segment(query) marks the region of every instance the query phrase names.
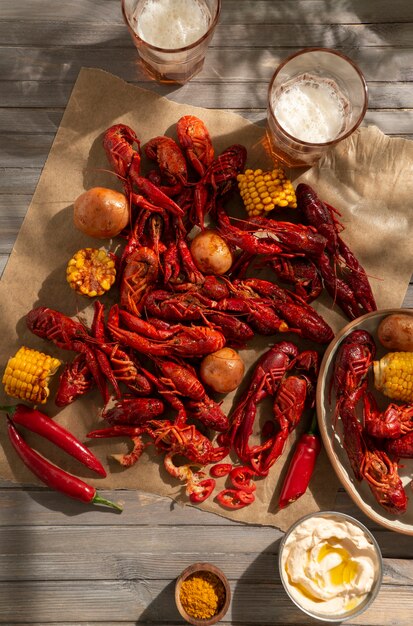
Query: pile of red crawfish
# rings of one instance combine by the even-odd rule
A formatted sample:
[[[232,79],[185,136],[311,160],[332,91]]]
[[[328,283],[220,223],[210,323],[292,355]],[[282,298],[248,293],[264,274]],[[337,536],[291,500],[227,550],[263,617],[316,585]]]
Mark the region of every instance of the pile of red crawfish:
[[[191,502],[201,502],[212,494],[215,484],[214,476],[207,478],[203,468],[209,464],[217,464],[229,454],[238,459],[237,480],[216,498],[224,506],[237,509],[254,501],[252,477],[265,477],[284,449],[287,438],[297,426],[305,410],[313,407],[321,350],[300,350],[293,339],[277,341],[258,359],[243,392],[228,416],[199,379],[200,359],[226,346],[241,349],[257,334],[272,337],[284,332],[324,346],[333,339],[333,330],[311,305],[324,289],[350,320],[377,308],[365,271],[343,240],[337,210],[320,200],[313,189],[302,182],[296,189],[298,208],[292,210],[292,221],[279,221],[274,210],[266,217],[236,219],[229,215],[228,202],[237,195],[237,176],[246,169],[247,149],[235,143],[216,156],[208,129],[200,119],[187,115],[179,119],[176,126],[177,141],[164,135],[150,140],[143,148],[133,129],[120,123],[104,132],[103,146],[112,169],[122,184],[130,205],[130,222],[121,234],[126,240],[116,265],[119,301],[108,309],[96,298],[93,319],[90,327],[48,307],[37,307],[27,314],[27,326],[35,334],[77,354],[63,369],[55,399],[57,406],[65,406],[97,386],[104,402],[102,417],[109,426],[87,433],[89,438],[128,437],[134,443],[130,452],[115,457],[125,468],[134,464],[150,443],[163,455],[166,471],[184,482]],[[225,275],[204,275],[197,266],[189,248],[192,236],[208,227],[217,230],[232,251],[234,262]],[[273,414],[260,429],[260,442],[253,443],[253,432],[257,427],[257,406],[267,397],[273,402]],[[142,151],[154,166],[145,175],[141,172]],[[258,267],[271,271],[274,281],[258,277]],[[178,464],[177,457],[184,457],[186,464]]]

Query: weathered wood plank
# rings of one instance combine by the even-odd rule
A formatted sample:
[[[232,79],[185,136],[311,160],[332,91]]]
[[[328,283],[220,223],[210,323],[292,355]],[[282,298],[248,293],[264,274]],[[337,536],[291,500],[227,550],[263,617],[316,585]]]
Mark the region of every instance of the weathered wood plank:
[[[336,0],[332,3],[319,0],[256,0],[252,3],[246,0],[224,0],[220,20],[222,24],[255,23],[297,23],[299,15],[305,16],[305,24],[325,24],[346,23],[351,24],[393,22],[397,16],[397,22],[412,22],[411,5],[404,0],[394,0],[390,3],[386,0],[365,0],[361,3],[357,0]],[[56,24],[73,21],[75,15],[82,24],[94,23],[113,24],[121,24],[123,21],[118,0],[107,0],[103,3],[99,0],[74,0],[51,4],[46,0],[25,0],[25,16],[21,11],[18,4],[13,0],[3,0],[0,21],[14,21],[17,17],[20,22],[29,21],[36,24],[43,21],[50,21]]]
[[[273,47],[276,39],[277,46],[295,49],[314,46],[331,47],[411,46],[413,42],[411,23],[353,24],[330,24],[327,30],[324,23],[308,23],[304,29],[299,14],[295,20],[283,19],[279,16],[267,19],[264,15],[262,22],[249,21],[247,15],[244,22],[232,23],[222,20],[218,24],[210,46],[219,47],[235,47],[244,48],[256,45]],[[79,25],[73,18],[65,22],[64,29],[56,28],[56,22],[36,22],[36,28],[29,22],[0,21],[0,40],[2,46],[15,46],[24,41],[26,46],[36,46],[41,49],[56,46],[60,48],[64,46],[107,46],[112,49],[130,47],[134,46],[124,23],[85,23],[80,30]],[[307,9],[302,5],[301,14],[307,14]]]
[[[0,583],[0,623],[8,624],[12,621],[53,622],[57,613],[72,621],[78,619],[80,609],[83,623],[93,622],[100,617],[99,623],[104,624],[106,620],[120,623],[129,620],[137,620],[141,623],[152,622],[169,624],[174,620],[180,622],[174,600],[174,582],[153,581],[149,583],[137,581],[90,581],[71,581],[70,587],[65,581],[46,582],[33,581],[10,584]],[[294,625],[309,623],[291,602],[282,587],[277,583],[250,584],[240,580],[237,585],[231,584],[232,600],[227,616],[221,623],[257,624]],[[346,623],[350,624],[392,626],[410,626],[413,597],[410,589],[383,585],[371,608],[359,617]],[[392,611],[385,610],[392,605]],[[394,595],[397,590],[397,603]]]
[[[209,547],[179,546],[165,559],[165,555],[146,551],[144,544],[135,554],[125,550],[115,553],[109,550],[104,554],[74,552],[69,554],[55,553],[33,554],[29,551],[23,555],[0,555],[0,582],[37,581],[70,580],[138,580],[142,581],[163,580],[172,580],[186,567],[196,561],[213,561],[214,565],[220,567],[231,581],[243,580],[243,582],[264,583],[269,580],[279,583],[281,578],[277,567],[278,543],[274,551],[261,553],[257,560],[257,554],[252,552],[219,552]],[[389,585],[413,587],[413,564],[411,560],[385,558],[383,568],[383,583]]]
[[[97,521],[95,526],[80,526],[82,514],[80,511],[76,517],[80,525],[66,526],[0,527],[0,543],[3,555],[23,555],[29,550],[31,554],[52,553],[71,554],[75,552],[106,554],[110,545],[110,552],[125,552],[126,548],[132,552],[144,550],[149,553],[158,554],[168,554],[172,552],[190,550],[205,553],[213,547],[213,552],[235,554],[247,551],[251,553],[273,552],[283,533],[276,528],[237,524],[228,529],[226,523],[220,531],[214,526],[201,525],[194,526],[174,525],[172,519],[164,518],[161,525],[145,526],[134,526],[136,532],[131,532],[130,527],[117,525],[117,521],[113,520],[113,526],[100,526]],[[413,558],[413,543],[410,536],[389,532],[384,529],[377,529],[374,534],[386,558]]]
[[[15,83],[20,84],[23,90],[24,106],[61,106],[61,100],[56,100],[57,104],[50,105],[48,101],[36,104],[36,98],[44,83],[51,83],[56,92],[56,98],[66,94],[65,102],[81,67],[98,67],[131,82],[141,81],[155,91],[164,95],[170,92],[190,90],[196,92],[198,83],[234,83],[239,82],[268,83],[274,70],[282,60],[292,53],[293,49],[274,45],[274,39],[264,48],[258,32],[256,47],[252,46],[249,36],[244,40],[249,44],[240,54],[238,44],[224,48],[211,46],[207,53],[203,70],[186,85],[179,88],[157,84],[147,78],[137,63],[137,54],[132,45],[124,48],[96,47],[91,46],[79,47],[46,48],[18,47],[2,48],[0,56],[0,76],[7,76],[7,83],[0,88],[0,106],[17,106],[19,102]],[[368,81],[388,83],[391,75],[392,82],[413,81],[413,68],[411,62],[413,41],[409,48],[387,48],[382,45],[369,48],[361,48],[351,45],[346,48],[336,43],[334,47],[349,55],[360,67]],[[253,100],[249,106],[255,106]]]

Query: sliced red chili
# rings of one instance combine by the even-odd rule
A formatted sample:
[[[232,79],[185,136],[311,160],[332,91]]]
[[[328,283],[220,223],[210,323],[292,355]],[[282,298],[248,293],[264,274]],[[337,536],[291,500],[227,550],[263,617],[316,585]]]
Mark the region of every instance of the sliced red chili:
[[[256,486],[254,482],[250,479],[257,474],[252,469],[246,466],[242,466],[240,467],[236,467],[231,470],[229,477],[232,483],[235,488],[247,492],[252,492],[256,490]]]
[[[233,467],[231,463],[217,463],[210,468],[210,475],[215,478],[224,476],[228,475],[231,471]]]
[[[193,491],[189,496],[191,502],[195,503],[199,503],[205,501],[211,494],[215,486],[215,480],[211,479],[206,479],[199,482],[196,486],[196,491]]]
[[[218,503],[227,508],[232,509],[240,509],[245,507],[252,503],[255,499],[254,493],[248,493],[238,489],[225,489],[217,494],[216,498]]]

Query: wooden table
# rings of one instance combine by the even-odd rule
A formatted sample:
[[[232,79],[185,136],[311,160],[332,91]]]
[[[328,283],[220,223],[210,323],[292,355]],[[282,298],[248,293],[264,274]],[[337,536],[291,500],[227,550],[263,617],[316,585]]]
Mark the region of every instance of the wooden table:
[[[413,136],[413,4],[406,0],[335,0],[223,0],[222,16],[201,74],[188,84],[179,88],[156,85],[137,73],[135,52],[122,20],[119,0],[74,0],[59,2],[48,0],[0,0],[0,168],[0,271],[4,268],[38,180],[80,67],[99,67],[178,102],[235,111],[254,122],[264,122],[268,80],[279,61],[299,48],[315,46],[335,47],[352,57],[360,66],[368,81],[370,100],[365,123],[374,124],[389,135]],[[130,626],[135,623],[182,624],[173,602],[174,580],[184,567],[197,560],[208,560],[223,568],[231,581],[233,600],[224,624],[314,624],[294,607],[282,589],[277,568],[277,552],[282,533],[274,528],[242,525],[190,507],[183,508],[166,499],[133,491],[105,495],[125,502],[123,515],[100,515],[96,511],[47,490],[0,483],[0,624]],[[374,525],[358,511],[343,491],[338,492],[335,509],[352,514],[373,530],[384,555],[384,584],[372,608],[349,624],[411,626],[413,605],[413,538],[391,532]],[[413,288],[411,284],[403,305],[413,307]]]

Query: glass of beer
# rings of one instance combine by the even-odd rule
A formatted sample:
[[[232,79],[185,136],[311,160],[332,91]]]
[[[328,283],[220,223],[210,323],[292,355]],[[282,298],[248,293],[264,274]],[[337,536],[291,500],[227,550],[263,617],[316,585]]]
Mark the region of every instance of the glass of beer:
[[[285,59],[276,70],[269,85],[267,113],[267,135],[273,157],[288,167],[302,167],[314,165],[328,149],[353,133],[365,117],[368,101],[368,89],[363,74],[354,62],[339,52],[323,48],[309,48],[300,51]]]
[[[162,83],[186,83],[202,69],[207,49],[218,21],[221,8],[221,0],[122,0],[122,10],[124,18],[138,52],[143,67],[150,77]]]

